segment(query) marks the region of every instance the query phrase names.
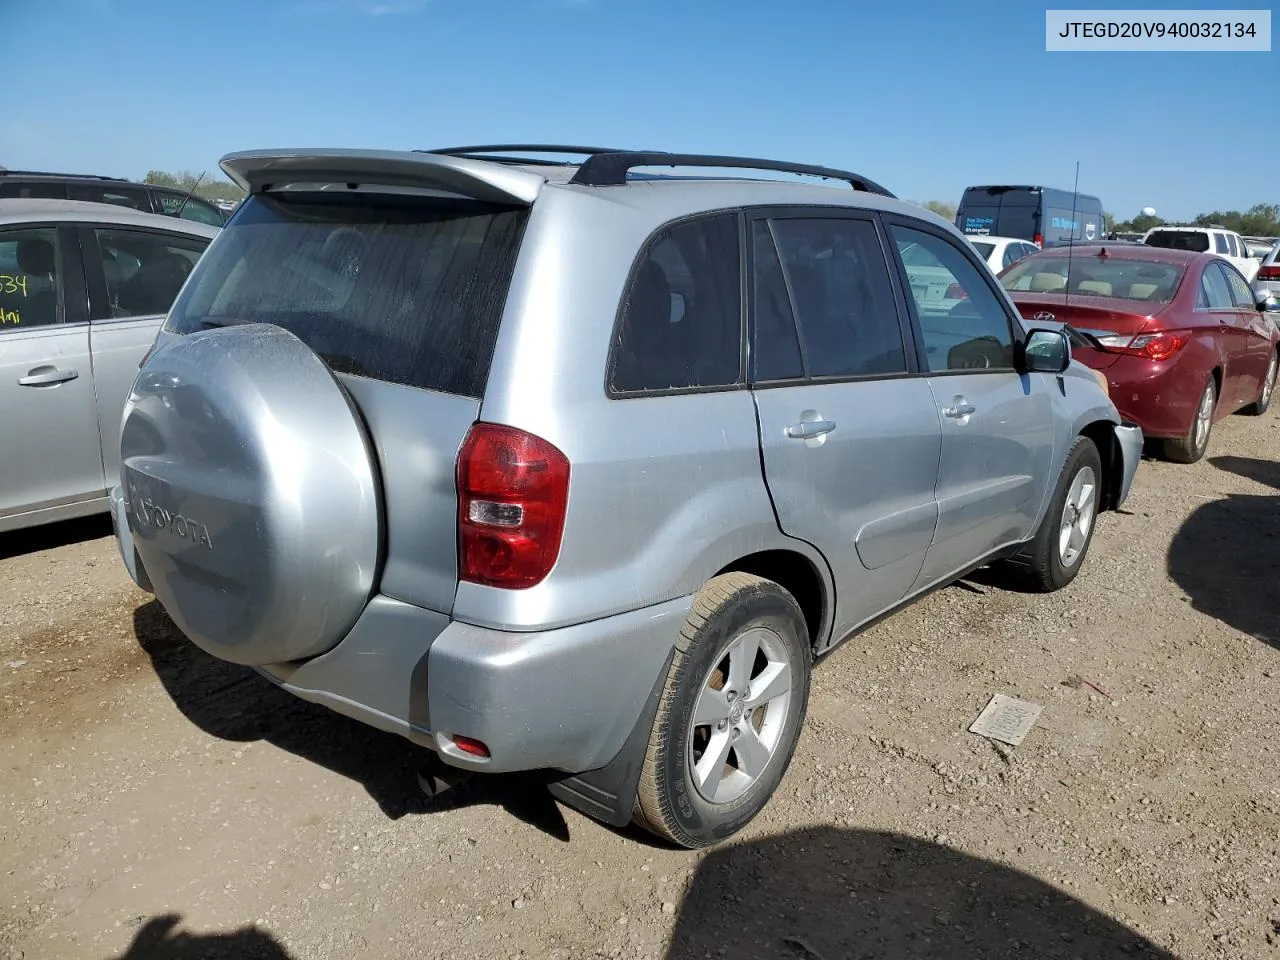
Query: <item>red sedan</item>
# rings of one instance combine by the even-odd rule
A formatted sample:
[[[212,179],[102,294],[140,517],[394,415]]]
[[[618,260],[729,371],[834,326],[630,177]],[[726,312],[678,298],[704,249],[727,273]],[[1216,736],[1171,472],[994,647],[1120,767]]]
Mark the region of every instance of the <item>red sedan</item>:
[[[1261,415],[1269,406],[1277,374],[1277,345],[1280,335],[1271,303],[1260,303],[1244,278],[1232,264],[1215,255],[1130,244],[1074,246],[1073,250],[1058,246],[1031,255],[1001,272],[999,278],[1023,316],[1037,325],[1060,321],[1080,332],[1074,358],[1106,375],[1112,399],[1122,416],[1140,425],[1147,437],[1162,439],[1166,458],[1189,464],[1203,457],[1214,423],[1237,411]]]

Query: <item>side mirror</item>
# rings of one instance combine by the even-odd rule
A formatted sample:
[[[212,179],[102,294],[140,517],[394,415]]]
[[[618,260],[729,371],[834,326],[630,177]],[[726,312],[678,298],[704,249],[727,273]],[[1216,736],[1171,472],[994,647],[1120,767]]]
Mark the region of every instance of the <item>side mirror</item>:
[[[1266,313],[1280,313],[1280,301],[1275,294],[1269,293],[1264,294],[1260,294],[1257,299],[1257,308],[1259,312]]]
[[[1056,374],[1063,373],[1069,367],[1071,360],[1071,348],[1067,332],[1063,329],[1033,329],[1029,333],[1020,351],[1020,367],[1022,372],[1038,372]]]

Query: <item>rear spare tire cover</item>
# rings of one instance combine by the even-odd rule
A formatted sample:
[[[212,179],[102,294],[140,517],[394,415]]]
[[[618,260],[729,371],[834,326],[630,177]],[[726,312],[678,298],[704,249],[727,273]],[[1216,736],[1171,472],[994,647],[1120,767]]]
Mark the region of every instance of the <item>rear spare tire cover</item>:
[[[195,333],[164,344],[143,364],[125,408],[121,436],[122,478],[133,541],[160,602],[181,630],[202,649],[224,660],[253,665],[297,660],[324,653],[344,637],[361,613],[373,588],[379,556],[381,519],[372,448],[351,399],[319,357],[291,333],[268,324],[245,324]]]

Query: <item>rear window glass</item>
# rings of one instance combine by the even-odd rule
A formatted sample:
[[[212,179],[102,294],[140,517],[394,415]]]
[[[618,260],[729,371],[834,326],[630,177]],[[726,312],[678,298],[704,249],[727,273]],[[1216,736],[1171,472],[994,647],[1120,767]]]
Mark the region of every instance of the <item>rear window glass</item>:
[[[1210,248],[1209,238],[1207,233],[1199,231],[1185,231],[1161,230],[1153,233],[1147,237],[1145,244],[1162,248],[1200,252],[1207,252]]]
[[[1182,275],[1182,268],[1175,265],[1111,256],[1106,258],[1054,256],[1040,254],[1022,260],[1010,267],[999,278],[1002,285],[1011,292],[1068,293],[1073,296],[1088,297],[1104,297],[1165,303],[1172,299]]]
[[[486,383],[503,306],[527,216],[527,208],[434,197],[303,194],[282,198],[256,195],[246,200],[235,218],[210,247],[170,313],[166,329],[183,334],[214,327],[257,322],[275,324],[297,335],[336,371],[460,395],[481,397]]]
[[[988,259],[995,248],[994,243],[982,242],[972,242],[974,248],[983,259]]]

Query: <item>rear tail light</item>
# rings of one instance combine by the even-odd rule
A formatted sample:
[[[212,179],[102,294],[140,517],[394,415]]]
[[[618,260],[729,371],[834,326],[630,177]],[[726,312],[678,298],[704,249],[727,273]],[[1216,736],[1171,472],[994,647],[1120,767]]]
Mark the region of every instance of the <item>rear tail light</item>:
[[[1043,248],[1044,239],[1042,233],[1035,233],[1033,240],[1037,247]]]
[[[479,422],[472,427],[460,451],[457,464],[459,564],[459,579],[469,582],[508,589],[526,589],[542,581],[554,566],[559,552],[567,507],[570,465],[565,455],[549,442],[519,429]]]
[[[1107,352],[1138,357],[1149,360],[1162,361],[1171,357],[1190,341],[1191,336],[1190,331],[1162,331],[1150,333],[1111,335],[1096,337],[1097,341]]]
[[[963,300],[967,299],[967,294],[960,284],[956,283],[951,283],[947,289],[944,296],[945,299],[958,299]]]
[[[1257,274],[1257,279],[1267,281],[1280,281],[1280,264],[1274,264],[1260,267]]]

